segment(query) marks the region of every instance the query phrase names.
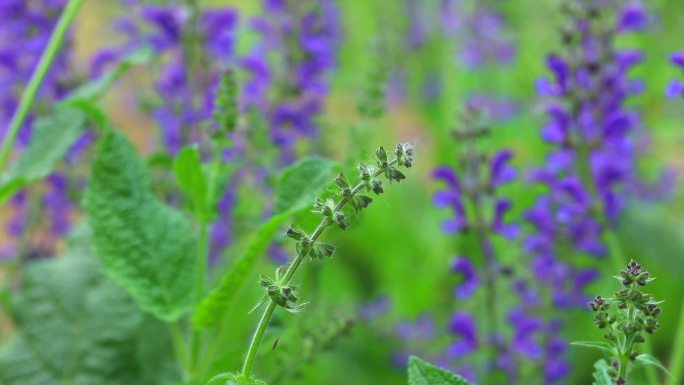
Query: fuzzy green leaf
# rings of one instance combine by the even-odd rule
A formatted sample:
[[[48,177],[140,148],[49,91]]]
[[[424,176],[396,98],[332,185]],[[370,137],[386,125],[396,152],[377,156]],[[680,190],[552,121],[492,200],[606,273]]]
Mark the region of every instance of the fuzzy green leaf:
[[[143,317],[133,300],[119,285],[97,273],[97,260],[76,254],[33,264],[28,269],[21,291],[13,297],[17,311],[15,322],[16,332],[13,337],[0,351],[0,385],[58,385],[62,384],[85,385],[89,384],[118,385],[141,384],[143,365],[136,358],[136,334]]]
[[[610,367],[608,363],[605,359],[602,359],[597,361],[594,365],[595,370],[592,375],[594,380],[593,385],[615,385],[610,374]]]
[[[35,124],[31,142],[28,147],[10,167],[7,173],[0,178],[0,202],[4,201],[27,184],[41,179],[52,173],[56,164],[66,155],[69,149],[80,136],[84,129],[85,117],[83,113],[77,109],[65,107],[54,108],[50,114],[38,119]]]
[[[410,356],[408,363],[408,385],[470,385],[464,378],[431,364],[415,356]]]
[[[191,307],[196,240],[191,227],[187,220],[180,212],[167,206],[155,196],[152,190],[150,176],[142,161],[132,146],[123,135],[112,130],[103,139],[93,166],[92,177],[85,201],[86,210],[92,231],[96,250],[103,263],[103,269],[129,291],[143,309],[166,321],[175,321]]]
[[[299,209],[310,206],[314,200],[321,192],[325,188],[330,184],[335,163],[327,159],[315,156],[303,158],[284,170],[277,182],[275,188],[275,213],[281,213],[286,211]]]
[[[184,194],[192,203],[193,209],[200,221],[207,223],[211,222],[214,216],[208,202],[208,184],[207,179],[202,167],[199,150],[195,147],[185,147],[180,152],[173,164],[174,173]]]

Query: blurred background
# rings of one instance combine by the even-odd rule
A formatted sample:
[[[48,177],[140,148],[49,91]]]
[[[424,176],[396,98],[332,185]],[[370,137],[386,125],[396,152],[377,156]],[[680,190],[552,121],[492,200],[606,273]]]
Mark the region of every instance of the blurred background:
[[[452,266],[456,257],[465,256],[480,270],[486,263],[472,234],[445,232],[443,222],[454,214],[436,205],[433,196],[445,186],[432,173],[441,164],[457,170],[462,158],[462,145],[454,138],[453,129],[462,126],[463,110],[472,105],[482,110],[490,132],[479,148],[487,154],[510,148],[517,178],[500,187],[497,193],[511,200],[505,221],[519,225],[517,237],[496,237],[493,242],[502,271],[536,281],[525,239],[534,229],[525,215],[547,188],[529,177],[531,171],[545,165],[556,146],[541,137],[548,120],[548,95],[540,95],[540,79],[553,79],[546,57],[564,52],[561,33],[569,22],[561,1],[357,0],[311,2],[310,8],[322,7],[315,29],[329,34],[300,45],[325,57],[302,75],[287,65],[296,60],[269,45],[279,35],[306,25],[305,19],[278,19],[279,1],[126,2],[86,0],[75,24],[56,82],[63,86],[97,76],[98,60],[107,65],[107,48],[120,57],[147,29],[155,51],[151,58],[125,72],[100,103],[115,126],[126,134],[149,161],[160,193],[175,203],[163,162],[174,156],[174,142],[192,142],[194,138],[173,139],[173,132],[184,132],[183,124],[198,125],[201,118],[188,118],[176,108],[205,97],[184,95],[185,80],[175,77],[169,63],[177,59],[171,36],[177,20],[158,16],[137,17],[145,6],[234,10],[234,18],[218,19],[214,28],[230,25],[223,44],[232,46],[224,52],[216,47],[197,70],[211,69],[205,78],[209,90],[220,72],[231,67],[237,74],[243,112],[235,139],[236,151],[223,159],[235,167],[222,224],[216,225],[211,277],[219,277],[246,245],[271,205],[268,187],[255,194],[255,185],[271,181],[284,167],[303,155],[318,154],[340,162],[345,168],[369,157],[377,146],[393,147],[395,141],[415,144],[415,160],[404,181],[387,189],[348,232],[332,231],[325,237],[338,247],[335,258],[307,263],[296,278],[308,307],[301,315],[278,312],[265,338],[256,373],[279,384],[405,384],[405,358],[411,353],[477,378],[477,364],[486,353],[476,347],[466,355],[449,355],[450,347],[468,339],[452,325],[454,313],[468,311],[481,327],[486,320],[481,297],[462,299],[454,292],[467,278]],[[630,69],[629,78],[639,79],[638,90],[624,99],[623,107],[640,118],[634,171],[651,187],[641,194],[625,189],[620,214],[610,219],[625,255],[639,261],[658,278],[648,287],[657,299],[664,300],[660,329],[653,338],[653,352],[666,364],[671,358],[684,289],[684,198],[674,176],[684,168],[683,147],[684,99],[665,97],[673,79],[683,79],[681,68],[671,63],[670,55],[684,48],[684,2],[652,0],[638,4],[648,11],[641,27],[611,37],[616,48],[640,50],[644,59]],[[61,166],[59,175],[15,198],[3,208],[2,262],[0,277],[4,291],[20,287],[19,273],[28,263],[62,254],[68,247],[64,239],[83,217],[79,202],[87,182],[92,145]],[[244,288],[223,333],[219,359],[209,364],[208,374],[239,366],[258,315],[247,313],[261,296],[255,274]],[[599,353],[564,346],[558,380],[545,379],[552,369],[534,354],[518,358],[518,375],[545,383],[587,384]],[[311,127],[299,131],[293,144],[269,126],[280,124],[271,106],[288,98],[287,77],[301,77],[294,83],[318,102],[310,110]],[[618,272],[610,257],[596,258],[582,252],[571,254],[567,263],[596,270],[596,279],[577,289],[581,298],[613,293],[619,286],[611,277]],[[564,341],[601,339],[588,310],[578,306],[550,311],[563,326],[557,333]],[[266,103],[258,90],[260,67],[248,60],[265,50],[270,56],[285,55],[268,68]],[[258,272],[270,272],[293,248],[279,238],[264,257]],[[31,70],[0,84],[3,96],[17,95]],[[502,310],[514,307],[506,277],[498,285]],[[2,317],[0,342],[13,335],[12,321]],[[358,108],[369,97],[383,106],[377,114]],[[604,9],[608,21],[619,18],[618,5]],[[46,104],[60,96],[44,90],[40,99]],[[303,214],[299,221],[312,228],[316,219]],[[281,20],[269,29],[253,20]],[[0,18],[17,21],[20,16],[2,13]],[[35,12],[56,12],[46,4]],[[173,103],[176,107],[165,115],[162,107]],[[513,322],[502,315],[502,326]]]

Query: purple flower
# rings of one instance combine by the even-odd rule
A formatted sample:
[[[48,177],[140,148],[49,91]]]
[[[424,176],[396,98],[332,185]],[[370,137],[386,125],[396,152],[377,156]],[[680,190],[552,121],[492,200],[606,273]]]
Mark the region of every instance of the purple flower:
[[[541,331],[543,327],[543,323],[541,319],[525,314],[524,310],[518,307],[511,310],[508,315],[508,320],[513,327],[514,331],[512,346],[515,351],[528,358],[535,360],[539,359],[543,353],[542,347],[538,341],[537,333]]]
[[[414,322],[403,322],[398,325],[395,330],[395,334],[401,339],[406,341],[415,340],[429,340],[433,338],[435,331],[435,323],[433,317],[426,312],[418,317]]]
[[[508,165],[513,157],[513,152],[505,149],[498,152],[492,157],[490,168],[490,184],[494,189],[506,183],[513,181],[516,177],[516,170],[512,166]]]
[[[362,319],[369,321],[374,320],[389,312],[392,307],[392,302],[390,297],[384,295],[365,303],[360,306],[359,310],[359,314]]]
[[[463,256],[453,259],[451,267],[451,271],[462,276],[462,281],[454,289],[455,295],[458,299],[463,300],[470,298],[480,285],[480,281],[476,270],[470,260]]]
[[[449,332],[459,338],[454,342],[451,343],[448,349],[449,356],[453,359],[459,358],[467,355],[475,351],[478,347],[477,330],[476,323],[473,317],[467,312],[460,311],[452,315],[449,325]]]
[[[434,194],[433,201],[436,207],[441,208],[447,207],[452,209],[454,217],[443,222],[442,229],[447,233],[454,233],[464,230],[468,225],[459,181],[455,172],[447,166],[439,166],[432,172],[435,179],[441,180],[447,183],[447,189],[438,191]]]
[[[649,15],[644,5],[640,2],[636,1],[632,1],[623,6],[618,17],[617,30],[622,32],[642,30],[648,26],[649,22]]]

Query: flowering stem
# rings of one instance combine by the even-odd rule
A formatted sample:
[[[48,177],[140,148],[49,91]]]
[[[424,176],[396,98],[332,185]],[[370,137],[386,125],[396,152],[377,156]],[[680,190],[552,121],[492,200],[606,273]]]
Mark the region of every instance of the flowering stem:
[[[263,313],[249,347],[240,377],[243,381],[251,379],[251,373],[259,346],[266,328],[277,305],[271,298],[267,307]],[[288,267],[281,283],[287,285],[308,253],[307,250],[302,250]],[[343,197],[336,205],[334,209],[335,212],[341,210],[350,200],[354,196],[363,188],[367,185],[363,181],[354,187],[349,195]],[[308,245],[313,245],[327,227],[332,223],[326,216],[319,224],[313,233],[309,238]],[[384,171],[378,170],[373,173],[373,178],[377,177]],[[388,163],[390,167],[397,163],[396,159]]]
[[[52,64],[60,49],[65,36],[74,18],[84,1],[85,0],[70,0],[64,9],[51,35],[48,43],[41,56],[37,66],[32,75],[22,96],[18,107],[13,116],[8,130],[0,147],[0,169],[3,169],[20,129],[23,125],[40,87]]]
[[[676,385],[681,383],[681,381],[684,377],[684,301],[683,299],[681,306],[678,325],[675,340],[673,352],[671,356],[670,367],[671,376],[667,385]]]

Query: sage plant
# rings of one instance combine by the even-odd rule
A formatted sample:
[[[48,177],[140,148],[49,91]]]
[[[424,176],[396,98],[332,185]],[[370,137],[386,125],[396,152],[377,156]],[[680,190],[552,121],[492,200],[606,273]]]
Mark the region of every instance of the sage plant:
[[[225,373],[215,376],[213,380],[224,379],[243,385],[264,384],[251,375],[261,341],[275,310],[280,307],[291,313],[298,313],[304,305],[299,302],[300,296],[296,285],[291,284],[291,280],[299,267],[306,258],[321,259],[333,256],[335,247],[318,239],[328,227],[338,227],[344,231],[352,225],[352,218],[356,216],[372,202],[372,198],[362,192],[372,192],[378,195],[384,192],[383,177],[390,183],[402,181],[405,177],[398,167],[410,168],[413,164],[414,148],[409,144],[397,144],[392,158],[382,146],[375,151],[376,166],[359,163],[358,168],[360,181],[353,186],[343,173],[339,173],[334,182],[338,199],[333,197],[316,199],[312,211],[321,217],[321,221],[311,234],[295,225],[291,225],[287,231],[286,236],[296,241],[296,256],[289,264],[278,266],[273,277],[262,276],[258,284],[265,290],[265,296],[256,308],[266,303],[266,307],[258,323],[247,353],[242,370],[239,374]]]
[[[632,259],[616,278],[621,282],[621,289],[615,293],[613,297],[607,298],[598,295],[589,304],[590,309],[595,313],[594,322],[598,328],[605,331],[604,337],[608,342],[578,342],[574,345],[600,349],[605,353],[608,365],[600,361],[596,366],[597,371],[594,375],[598,382],[603,377],[608,375],[615,385],[624,385],[634,383],[628,380],[628,375],[635,364],[639,364],[664,368],[655,357],[644,353],[643,348],[647,336],[652,334],[661,327],[657,320],[661,312],[660,302],[654,299],[652,295],[643,291],[644,287],[654,280],[650,273],[637,262]]]
[[[545,165],[533,171],[529,178],[546,186],[547,190],[526,213],[526,219],[534,228],[525,238],[525,248],[532,256],[530,263],[531,270],[547,295],[542,308],[550,306],[563,309],[576,308],[585,302],[584,286],[598,278],[598,272],[590,268],[577,267],[577,255],[584,255],[600,259],[610,255],[616,267],[626,263],[620,243],[615,233],[615,227],[628,197],[636,195],[632,188],[639,179],[636,164],[638,155],[634,143],[636,135],[643,128],[637,112],[624,106],[628,98],[641,92],[643,85],[641,81],[629,77],[629,70],[643,59],[639,50],[617,49],[616,36],[641,30],[648,25],[649,16],[642,5],[630,2],[582,0],[564,2],[562,6],[565,22],[560,31],[562,50],[547,57],[547,66],[553,74],[553,79],[542,78],[537,83],[537,93],[547,97],[548,122],[541,131],[541,137],[556,147],[547,157]],[[566,364],[564,370],[558,371],[559,366],[551,361],[546,366],[546,381],[551,384],[564,379],[570,372]],[[545,339],[557,338],[562,326],[561,319],[547,319],[548,325],[544,332]],[[564,353],[549,345],[546,356],[548,360],[565,360]]]
[[[449,343],[443,350],[433,348],[439,346],[436,322],[426,313],[414,323],[401,323],[397,329],[398,336],[407,344],[403,349],[408,354],[416,352],[415,343],[431,344],[424,348],[424,354],[443,367],[451,368],[468,379],[486,383],[497,383],[502,376],[515,384],[519,379],[518,362],[530,355],[536,356],[539,349],[530,337],[538,321],[525,315],[518,306],[509,306],[517,299],[504,288],[511,273],[510,267],[498,258],[493,240],[498,237],[510,240],[515,239],[519,231],[518,225],[507,220],[506,215],[512,206],[512,201],[500,195],[500,187],[515,180],[516,170],[509,164],[514,154],[505,148],[492,154],[485,150],[486,137],[490,134],[490,128],[484,124],[479,109],[469,106],[463,114],[459,128],[454,131],[454,137],[459,147],[458,165],[455,169],[446,165],[438,166],[433,173],[434,178],[445,183],[447,187],[434,195],[435,207],[451,209],[451,217],[443,222],[442,229],[445,233],[473,239],[476,245],[475,255],[461,255],[453,260],[449,270],[460,279],[453,292],[456,307],[447,326]],[[402,364],[406,362],[406,355],[399,355],[398,359]],[[477,356],[484,358],[486,363],[478,361]]]

